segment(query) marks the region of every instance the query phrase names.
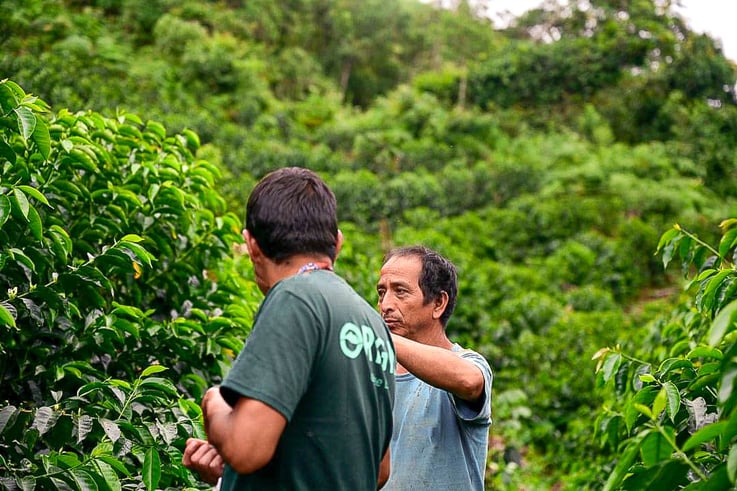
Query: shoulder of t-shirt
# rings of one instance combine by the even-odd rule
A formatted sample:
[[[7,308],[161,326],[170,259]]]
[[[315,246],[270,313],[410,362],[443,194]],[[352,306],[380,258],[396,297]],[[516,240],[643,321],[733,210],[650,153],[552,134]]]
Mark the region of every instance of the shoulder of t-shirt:
[[[490,365],[487,359],[477,352],[470,349],[463,348],[456,344],[455,346],[458,347],[454,350],[463,358],[473,362],[481,365],[486,368],[490,370]]]

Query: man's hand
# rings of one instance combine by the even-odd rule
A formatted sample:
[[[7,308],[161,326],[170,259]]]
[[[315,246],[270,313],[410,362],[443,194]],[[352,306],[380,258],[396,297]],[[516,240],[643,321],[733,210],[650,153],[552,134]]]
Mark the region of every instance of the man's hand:
[[[206,482],[214,485],[222,475],[224,467],[224,462],[214,446],[210,445],[207,441],[194,438],[187,439],[182,461],[183,465],[192,470],[198,473],[201,479]]]

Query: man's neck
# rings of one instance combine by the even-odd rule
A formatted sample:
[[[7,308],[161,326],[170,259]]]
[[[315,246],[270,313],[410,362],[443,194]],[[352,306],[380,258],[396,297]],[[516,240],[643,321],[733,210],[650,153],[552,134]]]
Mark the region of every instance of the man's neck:
[[[284,279],[295,275],[308,272],[322,269],[327,270],[332,270],[333,264],[328,256],[316,255],[296,255],[278,263],[270,261],[268,277],[269,277],[271,286]]]
[[[442,325],[439,324],[433,328],[417,334],[417,336],[412,338],[415,341],[427,345],[434,346],[450,350],[454,344],[448,338],[444,328]]]

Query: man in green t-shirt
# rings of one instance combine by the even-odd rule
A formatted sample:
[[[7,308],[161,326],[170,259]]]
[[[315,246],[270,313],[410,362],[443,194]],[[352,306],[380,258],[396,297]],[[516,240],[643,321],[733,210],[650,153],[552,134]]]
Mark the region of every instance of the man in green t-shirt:
[[[285,168],[270,173],[257,184],[248,200],[244,236],[258,286],[266,296],[256,315],[252,332],[221,386],[208,390],[202,403],[207,442],[190,438],[184,453],[184,464],[199,473],[205,480],[214,481],[222,471],[221,490],[377,489],[388,477],[396,360],[390,334],[377,311],[331,270],[343,240],[338,229],[335,196],[315,173],[301,168]]]

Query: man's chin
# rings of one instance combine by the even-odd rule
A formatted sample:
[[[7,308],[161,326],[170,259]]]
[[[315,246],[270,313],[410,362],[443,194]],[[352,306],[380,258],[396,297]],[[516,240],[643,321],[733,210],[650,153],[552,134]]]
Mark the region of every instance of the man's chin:
[[[403,326],[396,324],[388,324],[389,329],[391,333],[397,335],[404,336],[406,335],[406,331],[403,327]]]

